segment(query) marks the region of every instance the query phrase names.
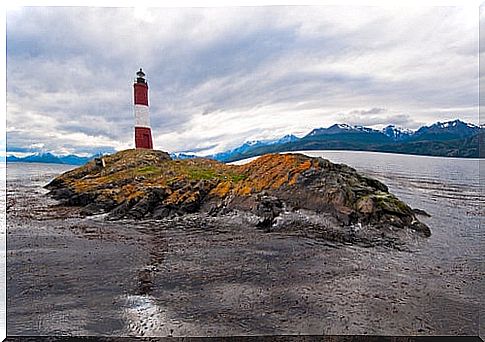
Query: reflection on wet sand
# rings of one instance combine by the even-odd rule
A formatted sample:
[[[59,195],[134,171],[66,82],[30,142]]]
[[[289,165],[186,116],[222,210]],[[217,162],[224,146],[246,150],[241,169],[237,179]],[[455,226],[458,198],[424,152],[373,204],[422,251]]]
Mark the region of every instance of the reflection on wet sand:
[[[125,298],[124,316],[126,327],[124,333],[129,336],[167,336],[164,327],[165,318],[162,311],[151,296],[147,295],[132,295]]]
[[[150,295],[153,290],[154,284],[154,279],[159,267],[163,261],[163,257],[166,251],[163,251],[164,243],[161,237],[155,234],[150,241],[145,241],[149,257],[148,264],[138,271],[137,276],[137,290],[135,295],[129,295],[125,297],[124,302],[123,315],[125,322],[125,328],[124,333],[129,336],[145,336],[149,337],[158,336],[168,336],[164,328],[166,322],[166,318],[163,311],[156,303],[155,299]]]

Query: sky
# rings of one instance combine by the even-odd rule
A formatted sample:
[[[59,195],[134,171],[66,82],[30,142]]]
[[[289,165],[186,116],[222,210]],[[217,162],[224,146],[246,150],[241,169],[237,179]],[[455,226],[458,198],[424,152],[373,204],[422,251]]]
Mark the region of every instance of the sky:
[[[133,79],[141,66],[147,75],[154,147],[165,151],[194,153],[205,155],[230,149],[248,140],[277,138],[287,134],[304,135],[313,129],[343,123],[380,128],[390,124],[412,129],[437,122],[456,119],[478,124],[478,41],[479,15],[477,7],[417,7],[265,6],[259,7],[175,8],[27,7],[7,9],[7,128],[7,151],[14,153],[47,152],[82,155],[134,148]]]

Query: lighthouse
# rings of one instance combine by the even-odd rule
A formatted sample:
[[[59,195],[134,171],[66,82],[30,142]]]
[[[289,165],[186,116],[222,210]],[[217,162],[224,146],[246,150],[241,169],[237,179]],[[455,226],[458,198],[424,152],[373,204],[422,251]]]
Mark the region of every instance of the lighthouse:
[[[135,147],[138,148],[153,149],[153,144],[150,123],[149,117],[148,94],[148,85],[145,79],[145,74],[140,67],[140,69],[136,74],[137,76],[134,85],[134,104],[135,126]]]

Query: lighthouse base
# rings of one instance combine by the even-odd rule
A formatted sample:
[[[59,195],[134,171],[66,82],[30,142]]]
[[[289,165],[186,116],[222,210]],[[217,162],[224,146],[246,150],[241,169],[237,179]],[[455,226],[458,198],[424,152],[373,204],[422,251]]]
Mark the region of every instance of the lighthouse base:
[[[153,144],[151,130],[149,127],[135,127],[135,146],[138,150],[140,148],[149,149],[153,149]]]

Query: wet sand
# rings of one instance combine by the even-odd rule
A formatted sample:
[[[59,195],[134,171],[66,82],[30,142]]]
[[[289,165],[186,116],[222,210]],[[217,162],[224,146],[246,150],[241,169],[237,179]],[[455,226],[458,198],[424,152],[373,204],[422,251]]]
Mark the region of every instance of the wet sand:
[[[239,223],[235,217],[210,218],[194,215],[163,221],[105,221],[103,216],[80,218],[77,209],[58,207],[38,185],[45,180],[41,177],[36,184],[11,181],[7,186],[7,329],[8,335],[220,336],[235,335],[305,334],[436,335],[478,335],[479,324],[480,272],[464,259],[443,260],[422,256],[429,243],[425,240],[408,241],[410,252],[380,247],[365,248],[280,233],[268,233]]]

